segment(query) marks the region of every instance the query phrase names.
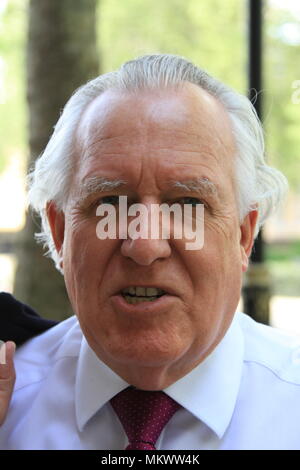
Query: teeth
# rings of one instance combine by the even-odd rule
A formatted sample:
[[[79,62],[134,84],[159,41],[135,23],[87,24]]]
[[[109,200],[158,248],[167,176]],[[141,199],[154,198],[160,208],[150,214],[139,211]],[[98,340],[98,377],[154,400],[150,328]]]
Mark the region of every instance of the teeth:
[[[159,288],[151,287],[146,287],[136,286],[134,287],[128,287],[122,290],[123,297],[124,297],[127,303],[131,304],[135,304],[157,300],[157,299],[166,292]]]
[[[136,287],[136,293],[134,293],[138,296],[145,296],[146,294],[146,288],[142,287]]]
[[[132,304],[137,304],[139,303],[152,301],[157,300],[157,298],[156,296],[150,297],[141,297],[143,296],[137,297],[138,296],[133,297],[128,295],[125,295],[124,297],[127,302],[127,303]]]
[[[148,296],[150,297],[155,296],[161,295],[165,293],[162,289],[158,288],[150,287],[141,287],[138,286],[134,287],[129,287],[122,290],[123,295],[129,294],[133,296],[143,297]]]
[[[159,289],[155,288],[146,288],[146,295],[149,296],[154,296],[159,295]]]

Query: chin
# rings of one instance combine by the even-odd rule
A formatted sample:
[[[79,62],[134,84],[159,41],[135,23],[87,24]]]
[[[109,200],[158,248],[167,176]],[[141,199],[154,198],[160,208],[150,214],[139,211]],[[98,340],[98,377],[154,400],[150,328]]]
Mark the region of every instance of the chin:
[[[113,370],[119,375],[123,377],[126,381],[129,376],[134,378],[139,381],[145,377],[149,378],[149,374],[152,375],[156,373],[159,375],[164,371],[172,369],[173,365],[177,363],[184,354],[187,349],[178,344],[175,349],[172,343],[161,345],[156,342],[132,341],[125,344],[123,339],[123,345],[120,341],[114,344],[110,343],[101,345],[101,350],[98,349],[98,357],[102,360]],[[129,382],[135,385],[131,379]]]
[[[169,372],[175,369],[177,374],[180,367],[181,360],[185,355],[191,346],[191,335],[183,335],[183,329],[174,331],[170,327],[166,331],[156,330],[148,331],[126,331],[114,330],[110,329],[105,335],[101,334],[101,339],[94,334],[86,336],[91,347],[100,359],[117,374],[129,383],[139,388],[151,390],[159,390],[166,387],[166,383],[170,383],[169,378]]]
[[[124,355],[118,362],[116,357],[113,363],[108,364],[111,369],[131,385],[142,390],[161,390],[167,387],[177,380],[179,378],[173,374],[173,364],[177,361],[172,358],[164,356],[153,360],[153,358],[142,355],[136,356],[132,355],[124,359]]]
[[[132,344],[130,348],[124,348],[116,350],[112,350],[108,351],[110,357],[115,361],[121,364],[125,365],[127,364],[131,366],[134,365],[137,367],[160,367],[165,366],[174,362],[181,357],[181,351],[175,350],[172,347],[168,350],[162,350],[156,347],[151,346],[137,347],[132,348]]]

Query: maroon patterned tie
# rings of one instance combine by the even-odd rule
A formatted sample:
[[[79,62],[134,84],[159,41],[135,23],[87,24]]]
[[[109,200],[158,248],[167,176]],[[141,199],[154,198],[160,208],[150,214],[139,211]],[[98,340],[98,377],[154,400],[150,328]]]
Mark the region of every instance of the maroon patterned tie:
[[[143,391],[132,387],[128,387],[110,400],[110,402],[120,421],[128,437],[129,443],[125,450],[155,450],[155,444],[164,427],[173,415],[181,406],[162,391]]]

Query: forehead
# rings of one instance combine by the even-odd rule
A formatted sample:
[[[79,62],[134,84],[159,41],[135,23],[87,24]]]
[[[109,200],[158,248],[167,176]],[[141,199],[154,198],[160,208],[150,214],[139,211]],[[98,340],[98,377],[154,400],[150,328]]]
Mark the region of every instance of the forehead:
[[[116,90],[106,91],[91,103],[81,118],[76,137],[78,160],[78,170],[81,179],[95,171],[115,170],[125,176],[126,170],[132,167],[136,168],[146,161],[150,169],[159,166],[179,172],[193,173],[201,163],[210,171],[220,169],[220,173],[232,172],[232,163],[235,147],[230,121],[226,111],[216,99],[195,85],[189,83],[179,88],[133,92],[123,92]]]

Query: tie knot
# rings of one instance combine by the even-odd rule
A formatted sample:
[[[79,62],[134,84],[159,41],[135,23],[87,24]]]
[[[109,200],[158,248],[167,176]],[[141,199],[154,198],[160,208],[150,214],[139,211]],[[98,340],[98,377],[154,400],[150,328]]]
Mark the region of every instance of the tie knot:
[[[132,387],[128,387],[112,398],[110,402],[120,421],[127,435],[129,442],[127,449],[141,449],[146,450],[155,449],[155,444],[164,427],[173,415],[181,406],[162,391],[145,391],[136,389]]]

